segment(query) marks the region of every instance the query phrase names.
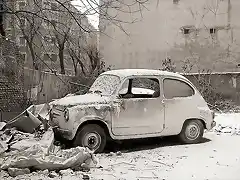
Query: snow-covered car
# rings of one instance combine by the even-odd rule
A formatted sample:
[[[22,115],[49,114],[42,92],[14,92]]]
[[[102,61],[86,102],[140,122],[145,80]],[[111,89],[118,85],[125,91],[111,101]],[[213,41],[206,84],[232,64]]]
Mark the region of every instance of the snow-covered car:
[[[87,147],[96,152],[102,152],[108,140],[118,140],[178,135],[184,143],[199,143],[203,135],[204,129],[211,130],[216,124],[214,120],[214,112],[210,110],[204,99],[194,85],[186,78],[179,74],[157,70],[139,69],[122,69],[104,72],[97,78],[87,93],[83,95],[72,95],[55,101],[50,104],[50,124],[53,128],[56,135],[68,140],[72,141],[74,146],[82,146]]]

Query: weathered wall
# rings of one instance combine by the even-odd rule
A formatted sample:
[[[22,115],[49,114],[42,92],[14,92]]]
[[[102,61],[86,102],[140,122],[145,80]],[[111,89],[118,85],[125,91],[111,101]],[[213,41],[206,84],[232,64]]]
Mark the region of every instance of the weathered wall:
[[[25,102],[24,96],[23,85],[24,81],[23,76],[23,60],[19,54],[19,50],[15,43],[11,41],[4,38],[0,37],[0,113],[2,117],[4,115],[1,113],[17,112],[21,112],[24,107],[24,100]]]
[[[196,72],[200,69],[210,69],[216,72],[227,71],[239,71],[240,49],[238,43],[240,40],[240,22],[238,18],[240,14],[240,0],[179,0],[177,4],[172,3],[178,1],[171,0],[151,1],[144,4],[146,8],[142,7],[140,14],[139,7],[137,3],[129,9],[125,7],[122,11],[117,11],[113,8],[108,8],[107,13],[112,17],[120,21],[109,22],[100,16],[100,30],[104,32],[100,34],[100,50],[107,65],[111,65],[115,68],[151,68],[158,69],[162,67],[162,62],[166,57],[170,57],[174,62],[178,71],[192,72]],[[184,30],[180,30],[183,27],[190,30],[188,34],[184,34]],[[124,0],[125,4],[133,4],[131,2],[136,0]],[[128,23],[119,23],[121,20]],[[125,13],[130,10],[133,13]]]
[[[201,89],[200,84],[203,84],[203,78],[206,86],[210,85],[212,89],[219,97],[220,99],[220,95],[222,98],[231,100],[239,104],[240,104],[240,72],[228,72],[224,73],[204,73],[200,74],[196,73],[187,74],[183,75],[190,80],[198,89]]]
[[[24,86],[25,92],[27,95],[28,99],[30,99],[32,103],[43,103],[51,101],[51,100],[60,98],[66,95],[70,90],[70,86],[69,81],[71,81],[72,76],[63,75],[59,74],[55,74],[47,72],[42,72],[26,68],[24,70],[24,77],[25,81]]]

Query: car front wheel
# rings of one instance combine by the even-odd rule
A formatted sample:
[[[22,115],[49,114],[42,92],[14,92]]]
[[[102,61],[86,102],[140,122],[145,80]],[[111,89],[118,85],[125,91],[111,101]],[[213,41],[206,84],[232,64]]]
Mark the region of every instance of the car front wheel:
[[[199,120],[189,120],[184,123],[181,133],[179,135],[180,138],[183,143],[189,144],[193,144],[201,142],[203,135],[204,131],[204,127],[203,123]]]
[[[99,153],[103,151],[105,147],[106,143],[106,135],[103,128],[102,129],[99,125],[93,124],[90,124],[86,125],[77,132],[74,142],[73,141],[74,146],[88,147],[91,150],[97,153]]]

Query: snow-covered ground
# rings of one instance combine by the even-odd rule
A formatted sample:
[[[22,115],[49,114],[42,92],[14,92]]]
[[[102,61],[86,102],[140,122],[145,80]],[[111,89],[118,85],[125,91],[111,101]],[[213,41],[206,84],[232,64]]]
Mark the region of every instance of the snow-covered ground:
[[[232,128],[237,132],[240,126],[240,114],[218,114],[216,118],[218,132],[214,131],[205,133],[203,143],[188,145],[182,145],[177,143],[173,140],[169,141],[168,139],[155,139],[150,141],[136,142],[130,143],[130,147],[118,149],[123,153],[108,153],[95,155],[99,160],[99,164],[100,168],[93,168],[88,172],[72,172],[72,175],[68,172],[62,175],[56,174],[52,176],[47,172],[35,173],[17,177],[14,179],[68,179],[70,178],[74,180],[77,179],[81,180],[84,177],[89,177],[90,180],[130,180],[163,179],[170,180],[181,179],[188,180],[192,179],[201,180],[240,180],[240,137],[237,133],[233,133]],[[0,179],[12,179],[3,172],[1,172]],[[230,129],[229,134],[222,130],[227,128]],[[219,124],[221,124],[221,128],[219,129]]]

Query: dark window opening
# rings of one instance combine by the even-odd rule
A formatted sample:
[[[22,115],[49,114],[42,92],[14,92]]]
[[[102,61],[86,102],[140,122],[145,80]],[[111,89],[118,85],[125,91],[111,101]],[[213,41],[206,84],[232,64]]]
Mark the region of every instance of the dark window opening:
[[[51,10],[55,10],[53,11],[57,10],[57,4],[55,3],[51,3]]]
[[[216,29],[214,28],[210,28],[210,34],[215,34],[216,33]]]
[[[160,96],[160,87],[159,80],[155,78],[133,78],[125,81],[120,91],[119,90],[120,97],[125,98],[156,98]]]
[[[57,55],[56,54],[52,54],[51,56],[51,60],[54,62],[58,61],[57,60]]]
[[[19,10],[24,10],[25,6],[26,6],[25,2],[20,2],[18,3],[19,7]]]
[[[21,46],[25,46],[26,45],[26,41],[24,37],[20,37],[19,40]]]
[[[178,4],[180,0],[173,0],[173,4]]]
[[[185,82],[181,81],[182,80],[172,79],[164,79],[163,86],[164,91],[164,95],[166,99],[172,99],[176,97],[189,97],[193,95],[194,95],[194,91],[192,87]]]
[[[20,55],[22,60],[26,61],[26,54],[21,53]]]
[[[185,34],[189,34],[190,33],[190,29],[184,28],[183,29],[183,33]]]

